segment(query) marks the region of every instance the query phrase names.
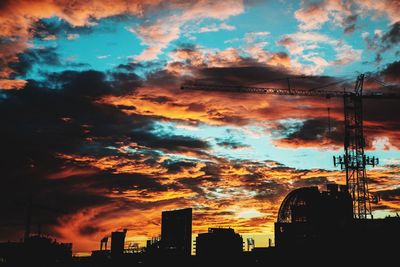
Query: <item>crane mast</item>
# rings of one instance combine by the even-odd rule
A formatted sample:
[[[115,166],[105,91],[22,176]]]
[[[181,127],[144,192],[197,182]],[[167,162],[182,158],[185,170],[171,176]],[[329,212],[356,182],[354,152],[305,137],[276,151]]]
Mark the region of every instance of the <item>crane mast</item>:
[[[364,74],[360,74],[357,78],[353,94],[350,95],[343,98],[344,104],[344,156],[334,157],[334,162],[335,166],[339,166],[345,170],[346,178],[346,185],[348,190],[352,197],[353,203],[353,213],[356,218],[363,219],[372,218],[372,214],[370,196],[368,188],[368,182],[366,170],[366,166],[369,165],[375,166],[379,163],[379,159],[375,157],[369,157],[364,154],[365,142],[363,128],[363,92]]]
[[[309,90],[301,89],[281,88],[257,87],[251,87],[232,85],[218,85],[212,84],[190,83],[181,86],[181,90],[192,90],[211,91],[258,94],[279,95],[297,96],[336,97],[342,97],[344,102],[344,155],[333,158],[335,167],[340,166],[342,170],[345,170],[346,176],[346,186],[353,200],[353,216],[358,219],[363,219],[372,218],[372,214],[370,196],[368,189],[368,183],[366,170],[366,166],[370,165],[374,166],[379,163],[378,158],[366,156],[364,152],[365,144],[363,129],[363,99],[369,98],[378,99],[387,99],[400,98],[400,95],[393,94],[371,93],[363,93],[364,74],[360,74],[357,78],[353,92],[324,90],[318,88]]]

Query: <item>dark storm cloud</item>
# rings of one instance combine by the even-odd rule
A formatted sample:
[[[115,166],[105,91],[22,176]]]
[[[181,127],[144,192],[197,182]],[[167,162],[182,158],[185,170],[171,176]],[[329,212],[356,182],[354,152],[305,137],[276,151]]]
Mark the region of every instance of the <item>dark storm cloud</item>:
[[[112,202],[112,199],[94,192],[85,188],[85,182],[81,180],[74,183],[70,181],[60,180],[44,180],[40,173],[35,174],[40,177],[34,177],[31,173],[25,172],[18,175],[10,176],[4,176],[2,183],[0,207],[2,213],[8,215],[2,217],[0,221],[1,229],[0,234],[0,238],[5,239],[15,239],[18,231],[21,235],[21,231],[24,227],[26,208],[29,202],[29,192],[33,192],[32,202],[32,231],[35,231],[36,225],[40,224],[44,233],[57,235],[53,232],[51,227],[58,224],[58,218],[66,215],[73,214],[84,208],[94,207]]]
[[[41,86],[53,89],[62,89],[63,94],[75,96],[95,98],[107,95],[114,95],[118,96],[134,92],[134,89],[141,85],[143,81],[140,77],[133,72],[128,73],[116,71],[103,72],[92,70],[79,71],[71,70],[61,72],[45,73],[46,81],[42,82]]]
[[[19,162],[30,154],[35,154],[36,151],[51,156],[54,152],[67,153],[75,151],[87,137],[102,137],[123,136],[123,132],[128,130],[123,128],[132,124],[132,120],[123,113],[114,107],[97,104],[92,100],[105,94],[121,94],[125,91],[118,88],[114,88],[112,82],[106,81],[104,73],[93,71],[78,72],[72,71],[66,71],[58,74],[49,74],[48,79],[45,84],[39,84],[31,81],[25,90],[7,93],[7,98],[0,106],[2,113],[10,115],[3,121],[6,130],[1,133],[3,141],[8,139],[12,141],[5,144],[10,158],[14,155],[21,160],[10,160],[10,162]],[[49,85],[56,88],[52,90],[44,85]],[[27,155],[18,153],[25,150]]]
[[[90,236],[96,234],[96,233],[104,231],[100,228],[95,226],[89,225],[87,225],[80,228],[79,233],[83,236]]]
[[[118,72],[111,72],[110,76],[111,76],[113,81],[112,85],[114,89],[113,95],[114,93],[115,95],[115,89],[118,89],[119,93],[119,94],[123,94],[132,92],[133,90],[134,89],[138,87],[142,84],[142,80],[138,75],[133,72],[128,73]]]
[[[42,177],[30,183],[34,185],[34,188],[21,188],[17,186],[23,183],[23,178],[12,177],[14,178],[2,182],[7,185],[8,191],[2,192],[0,207],[8,216],[2,219],[0,223],[1,228],[11,230],[10,237],[17,231],[23,228],[25,211],[27,203],[27,196],[30,189],[34,192],[32,203],[33,203],[32,221],[35,226],[39,222],[45,231],[52,234],[57,235],[49,226],[57,225],[59,217],[75,214],[81,210],[108,204],[114,203],[118,206],[125,205],[116,198],[110,198],[106,195],[112,192],[123,192],[127,190],[144,190],[154,192],[161,192],[172,188],[177,189],[172,186],[161,185],[155,178],[140,174],[116,174],[106,171],[102,171],[83,178],[78,175],[69,177],[62,179],[45,179]],[[7,233],[2,231],[0,238],[7,238]],[[139,203],[136,207],[140,208]],[[12,186],[13,190],[9,191]],[[29,183],[29,180],[24,182]]]
[[[290,81],[291,85],[298,89],[315,89],[322,86],[331,84],[333,85],[326,88],[330,90],[343,90],[343,83],[336,85],[333,83],[341,81],[335,77],[325,76],[309,76],[303,75],[299,76],[291,73],[284,69],[271,66],[259,66],[258,63],[251,66],[227,67],[213,68],[202,68],[196,71],[196,82],[207,84],[234,85],[241,85],[250,86],[258,84],[265,84],[270,85],[275,88],[288,88],[288,78]]]
[[[225,114],[222,113],[218,110],[209,110],[207,113],[210,118],[216,121],[219,121],[225,123],[234,125],[238,125],[243,126],[249,123],[249,120],[239,115],[235,115]]]
[[[116,191],[123,192],[123,191],[136,189],[137,190],[147,190],[157,192],[165,191],[168,190],[169,186],[161,184],[158,179],[153,177],[138,173],[125,173],[113,174],[106,172],[102,172],[104,173],[94,175],[86,179],[90,180],[90,186],[94,188],[102,189],[106,189],[112,191]]]
[[[352,24],[348,26],[344,29],[344,33],[346,34],[349,34],[354,32],[356,28],[355,24]]]
[[[356,14],[354,14],[347,17],[344,22],[344,33],[346,34],[350,34],[354,32],[356,28],[356,24],[358,17],[358,15]]]
[[[39,38],[45,38],[46,36],[53,35],[57,36],[61,34],[63,35],[72,34],[89,34],[93,32],[94,28],[90,26],[75,27],[70,24],[64,20],[56,19],[43,19],[39,20],[32,25],[32,28],[34,32],[34,37]]]
[[[335,99],[339,104],[330,108],[331,118],[327,119],[327,109],[320,105],[322,98],[304,98],[304,104],[306,108],[302,108],[303,99],[295,98],[299,106],[291,106],[292,97],[277,97],[277,102],[271,102],[270,107],[258,111],[268,119],[276,123],[274,133],[276,138],[281,140],[288,145],[304,145],[319,146],[321,141],[329,145],[343,145],[343,107],[340,103],[340,99]],[[306,89],[333,90],[342,91],[343,87],[348,88],[354,88],[354,80],[348,81],[328,76],[296,76],[282,69],[274,67],[257,65],[253,66],[236,66],[233,62],[230,67],[193,68],[194,76],[186,83],[195,82],[200,84],[233,85],[252,85],[279,88],[288,88],[288,78],[293,89]],[[398,120],[395,116],[397,110],[396,101],[376,100],[366,100],[364,105],[366,134],[369,148],[377,135],[382,136],[389,133],[393,141],[392,145],[398,146],[398,141],[394,133],[398,130]],[[206,111],[208,118],[228,124],[245,126],[250,121],[247,116],[239,113],[223,112],[219,109],[213,109],[200,102],[194,106],[190,106],[187,110]],[[163,70],[152,72],[149,76],[149,83],[161,86],[167,90],[175,90],[185,83],[176,76]],[[397,72],[398,62],[394,62],[379,73],[371,74],[382,80],[381,75],[386,82],[397,81]],[[287,114],[302,119],[306,116],[315,118],[306,121],[303,126],[287,125],[282,125],[276,120],[287,117]],[[257,98],[257,95],[231,94],[221,92],[231,103],[237,103],[243,98]],[[387,92],[400,94],[398,88],[393,86],[379,89],[383,93]],[[195,47],[186,46],[181,48],[196,53]],[[170,99],[159,99],[160,102],[174,104]],[[379,126],[385,120],[385,125]],[[314,116],[310,111],[315,110]],[[310,114],[302,116],[305,112]],[[371,90],[366,86],[365,90]],[[166,83],[162,83],[165,78]]]
[[[179,173],[185,168],[195,167],[196,166],[196,162],[188,161],[177,161],[169,159],[167,159],[161,164],[162,166],[167,168],[168,169],[168,173]]]
[[[124,71],[130,72],[134,71],[139,67],[142,65],[139,63],[129,63],[127,64],[119,64],[118,66],[114,67],[119,70]]]
[[[195,111],[199,112],[207,110],[206,109],[206,105],[205,105],[201,103],[191,103],[189,104],[188,105],[187,110],[190,111]]]
[[[365,121],[366,120],[377,122],[383,122],[386,124],[384,125],[389,131],[393,127],[400,124],[400,122],[398,119],[398,115],[400,111],[399,103],[400,99],[364,99],[364,105],[366,108],[364,112]],[[368,128],[368,124],[366,127]]]
[[[287,78],[288,74],[280,69],[271,67],[259,67],[256,66],[252,67],[236,67],[214,68],[205,68],[198,71],[198,82],[221,84],[237,84],[244,85],[265,82],[271,79]]]
[[[122,87],[114,87],[112,83],[108,82],[106,79],[106,74],[102,72],[91,70],[87,71],[80,72],[78,71],[64,71],[60,73],[48,73],[47,78],[46,85],[51,88],[62,89],[63,94],[75,95],[79,95],[83,97],[99,97],[105,95],[111,94],[120,95],[132,91],[127,88]],[[137,77],[135,83],[139,82]]]
[[[119,64],[114,68],[118,71],[122,71],[129,72],[135,71],[139,69],[141,70],[152,69],[161,69],[161,67],[164,62],[156,61],[133,62],[132,62],[129,60],[128,62]]]
[[[256,193],[255,197],[256,199],[272,203],[275,203],[284,196],[290,191],[290,187],[286,184],[273,180],[270,180],[257,185],[252,188]]]
[[[19,60],[10,66],[15,70],[17,75],[25,75],[31,70],[34,65],[44,65],[42,64],[53,66],[60,66],[61,64],[57,51],[57,47],[46,47],[42,48],[34,48],[28,49],[23,53],[18,55]]]
[[[43,179],[49,174],[56,171],[65,165],[63,160],[56,158],[56,154],[79,153],[84,146],[86,138],[105,138],[115,142],[119,140],[119,133],[123,138],[124,126],[131,125],[131,120],[117,109],[109,106],[103,106],[92,102],[88,96],[96,96],[95,89],[102,93],[111,91],[110,86],[106,85],[101,74],[93,72],[87,72],[79,74],[75,73],[52,75],[52,81],[62,84],[59,89],[50,89],[32,81],[28,85],[24,90],[7,92],[5,100],[0,103],[0,113],[7,114],[2,121],[2,130],[0,134],[0,141],[4,155],[2,162],[3,180],[2,178],[1,196],[2,202],[21,199],[26,200],[27,191],[37,191],[39,195],[35,196],[36,201],[43,197],[41,203],[51,203],[62,210],[67,210],[75,207],[79,209],[85,206],[97,205],[105,202],[108,198],[85,191],[81,187],[69,186],[57,180],[44,182]],[[49,216],[54,220],[60,212]],[[90,86],[90,90],[85,89],[82,84]],[[89,133],[85,125],[90,125]],[[73,88],[81,83],[79,89]],[[38,184],[42,185],[38,191]],[[18,208],[16,212],[22,212]],[[68,82],[67,77],[71,78]]]
[[[38,20],[33,23],[31,31],[34,33],[33,38],[44,38],[50,35],[66,37],[69,34],[75,34],[84,35],[93,33],[94,31],[109,32],[115,32],[115,27],[111,22],[116,22],[127,21],[135,18],[131,16],[126,14],[121,14],[119,15],[111,16],[104,19],[102,25],[94,25],[74,26],[64,20],[56,18],[46,18]]]
[[[57,225],[60,217],[78,212],[83,209],[112,203],[116,199],[111,199],[106,195],[112,192],[123,192],[127,190],[145,190],[157,192],[173,189],[174,185],[164,186],[158,178],[136,173],[128,174],[113,173],[113,169],[104,172],[92,167],[83,178],[82,174],[64,176],[56,174],[70,168],[89,168],[83,163],[77,163],[57,155],[76,155],[92,157],[125,157],[127,161],[134,160],[138,155],[121,154],[118,150],[106,148],[109,146],[118,148],[122,144],[136,143],[146,145],[150,151],[154,149],[162,149],[170,151],[200,151],[208,148],[207,142],[184,136],[165,136],[154,134],[154,118],[150,116],[128,115],[114,106],[97,103],[96,100],[105,95],[115,95],[120,96],[133,91],[143,81],[133,73],[105,73],[92,71],[68,71],[47,74],[48,79],[44,82],[29,81],[25,89],[4,92],[5,97],[0,103],[0,114],[6,114],[1,121],[0,142],[2,149],[2,185],[0,189],[0,212],[8,215],[0,219],[2,239],[15,238],[23,227],[25,210],[29,192],[35,192],[33,201],[36,207],[34,222],[43,223],[46,233],[55,234],[45,225]],[[150,167],[156,163],[158,155],[156,153],[143,163]],[[89,234],[95,230],[83,227],[81,232]],[[36,52],[29,55],[32,58],[39,57]],[[171,171],[179,166],[170,165]]]
[[[148,96],[140,98],[143,100],[147,100],[147,101],[159,104],[162,104],[167,102],[171,102],[172,100],[171,98],[164,96],[150,97],[152,96]]]
[[[387,200],[389,201],[394,200],[398,200],[398,199],[400,196],[400,188],[395,188],[397,189],[385,190],[375,192],[375,194],[379,195],[383,200]]]
[[[324,118],[316,118],[314,119],[309,119],[302,122],[290,122],[280,123],[277,125],[277,129],[273,131],[273,135],[278,138],[282,141],[286,141],[290,143],[295,143],[300,144],[310,142],[316,142],[328,138],[332,141],[337,144],[341,144],[343,141],[343,134],[341,124],[343,123],[332,119]],[[329,124],[330,123],[331,130],[329,133]]]
[[[249,146],[239,141],[232,138],[216,138],[217,144],[224,147],[232,149],[238,149],[245,148],[249,147]]]
[[[383,76],[385,81],[390,82],[396,83],[400,83],[400,61],[396,61],[387,65],[385,69],[380,72],[380,75]]]
[[[367,48],[370,50],[376,51],[376,54],[375,63],[379,64],[381,62],[383,53],[394,48],[397,48],[400,42],[400,22],[397,22],[392,24],[389,30],[382,35],[376,33],[372,36],[366,36],[364,39],[367,45]]]
[[[284,69],[266,65],[258,62],[251,58],[240,58],[238,62],[226,62],[227,67],[206,67],[206,64],[193,66],[190,62],[191,58],[186,62],[174,62],[168,64],[177,64],[188,68],[194,72],[194,80],[199,83],[223,84],[238,85],[250,85],[265,82],[272,80],[276,80],[283,77],[284,79],[295,76]],[[155,65],[155,71],[147,74],[147,84],[150,85],[179,88],[183,82],[181,77],[172,74],[164,69],[165,66],[160,65],[158,69]],[[202,53],[193,46],[186,45],[182,47],[177,48],[176,51],[182,51],[193,54]],[[281,83],[287,86],[287,81]],[[186,82],[191,82],[191,80],[187,78]],[[279,52],[276,56],[282,56]]]
[[[343,86],[352,87],[352,84],[339,79],[335,77],[323,76],[298,76],[291,73],[284,69],[271,66],[262,66],[257,63],[251,66],[236,66],[233,62],[231,67],[215,67],[207,68],[201,67],[194,70],[195,75],[195,79],[186,82],[190,83],[224,85],[262,86],[288,89],[288,77],[290,81],[291,88],[310,90],[314,89],[327,90],[343,90]],[[330,139],[331,144],[342,144],[342,132],[341,122],[331,119],[331,132],[329,133],[329,125],[328,118],[317,118],[311,121],[306,121],[304,126],[295,129],[291,126],[285,130],[283,125],[277,124],[279,139],[283,139],[301,144],[305,141],[317,141],[323,139]],[[208,118],[228,124],[241,125],[246,125],[250,121],[246,116],[224,112],[218,109],[212,109],[208,108],[207,112]],[[298,108],[284,108],[274,103],[270,107],[259,111],[272,120],[276,120],[276,118],[286,116],[291,111],[296,110],[298,115],[304,114],[307,110],[302,110],[301,106]],[[237,101],[243,97],[250,98],[258,98],[254,95],[225,94],[227,98]],[[240,144],[231,144],[222,140],[217,140],[220,145],[233,148],[240,148]],[[322,112],[326,114],[317,104],[316,109],[316,116],[321,116]],[[182,47],[187,51],[196,52],[195,47]],[[336,108],[331,110],[332,114],[342,113],[343,111]],[[320,98],[312,100],[320,102]],[[306,106],[311,105],[307,102]],[[298,99],[300,104],[302,100]],[[198,110],[202,110],[203,106]]]
[[[92,186],[96,184],[93,180],[97,181],[102,178],[101,173],[99,179],[97,176],[89,177],[87,181],[81,178],[76,177],[61,179],[42,179],[40,182],[40,188],[34,192],[34,202],[44,207],[44,209],[51,209],[54,215],[49,218],[56,219],[58,214],[58,216],[76,213],[83,208],[92,207],[112,202],[113,200],[106,196],[96,192]],[[113,176],[108,173],[109,178]]]
[[[395,22],[397,23],[392,24],[390,30],[382,36],[381,40],[383,45],[383,49],[385,50],[390,49],[400,43],[400,22]]]
[[[147,74],[146,79],[146,84],[149,86],[157,86],[167,88],[180,88],[180,87],[182,80],[178,77],[172,74],[165,70],[158,69],[155,71],[153,71]]]
[[[187,44],[182,44],[173,51],[183,53],[184,62],[169,62],[166,67],[161,60],[152,67],[153,71],[147,73],[146,80],[146,85],[151,86],[157,86],[169,89],[173,89],[180,88],[182,84],[189,83],[227,85],[236,85],[251,86],[263,84],[273,87],[284,88],[288,88],[288,78],[290,78],[290,83],[298,89],[314,89],[319,86],[339,81],[336,77],[324,76],[315,76],[297,75],[285,68],[268,65],[259,62],[252,58],[239,56],[232,62],[225,62],[224,59],[220,59],[224,67],[209,67],[208,63],[200,56],[204,53],[193,45]],[[183,77],[176,73],[164,70],[170,66],[176,64],[182,69],[189,70],[194,75]],[[279,60],[287,58],[287,54],[283,52],[277,52],[272,55],[272,58]],[[343,90],[342,84],[335,87],[331,86],[329,89],[334,89]],[[204,60],[203,64],[197,62]],[[197,61],[193,65],[192,61]]]
[[[60,59],[60,55],[57,51],[57,47],[47,46],[48,47],[31,48],[26,50],[22,53],[18,54],[18,61],[11,64],[10,63],[10,67],[16,72],[11,76],[14,77],[18,76],[22,77],[26,76],[36,65],[38,68],[38,74],[43,76],[47,78],[46,75],[54,76],[54,74],[49,74],[42,71],[41,69],[45,65],[50,66],[70,68],[83,68],[87,69],[91,66],[85,63],[64,61]],[[112,75],[118,75],[118,73],[112,73]]]
[[[158,149],[165,149],[172,152],[186,151],[199,149],[200,150],[205,150],[209,148],[209,144],[204,141],[190,137],[177,135],[167,135],[163,134],[161,135],[151,132],[152,127],[145,129],[136,129],[131,132],[130,136],[133,140],[137,140],[138,144],[146,146],[151,148]]]
[[[244,138],[243,134],[239,134],[238,132],[228,129],[224,132],[226,132],[226,134],[224,138],[216,138],[215,140],[217,144],[217,145],[222,146],[226,148],[235,149],[240,149],[247,148],[250,146],[240,141],[243,137]]]
[[[202,185],[205,181],[209,181],[212,179],[206,178],[199,178],[195,179],[191,178],[182,178],[178,180],[180,181],[179,182],[182,186],[182,187],[191,189],[194,192],[198,194],[198,196],[201,196],[205,194],[203,187],[202,189]]]
[[[373,196],[377,198],[378,202],[376,203],[375,204],[375,209],[383,209],[395,211],[398,215],[398,209],[394,208],[399,205],[400,193],[400,188],[398,187],[394,187],[394,189],[390,189],[377,191],[373,193]],[[389,205],[384,202],[389,202],[390,204]]]
[[[364,120],[373,123],[371,124],[364,123],[364,133],[366,137],[367,145],[371,147],[375,138],[380,137],[389,138],[390,144],[399,148],[400,146],[400,138],[397,131],[400,131],[400,122],[398,116],[400,112],[399,99],[393,98],[395,99],[378,99],[364,100]],[[400,95],[400,91],[396,89],[399,93],[396,93]]]

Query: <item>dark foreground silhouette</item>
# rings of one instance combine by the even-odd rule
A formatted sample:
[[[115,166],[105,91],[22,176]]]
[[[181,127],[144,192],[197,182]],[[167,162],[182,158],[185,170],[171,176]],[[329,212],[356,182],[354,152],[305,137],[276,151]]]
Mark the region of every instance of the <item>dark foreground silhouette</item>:
[[[273,264],[295,264],[300,266],[315,265],[323,266],[336,264],[346,266],[350,264],[366,266],[392,264],[398,265],[398,260],[400,233],[400,216],[378,219],[353,219],[352,199],[344,186],[328,185],[327,190],[322,192],[315,187],[300,188],[289,193],[281,205],[275,225],[275,247],[254,248],[249,252],[243,252],[243,238],[231,228],[209,228],[208,232],[199,234],[194,245],[196,255],[191,255],[192,208],[162,212],[161,238],[149,240],[145,249],[135,251],[124,247],[126,230],[113,232],[111,236],[111,248],[107,249],[108,238],[101,240],[100,250],[93,251],[90,257],[72,257],[72,243],[60,243],[50,238],[39,235],[26,237],[24,241],[0,243],[0,266],[41,266],[45,267],[60,266],[103,267],[110,266],[212,266],[269,266]]]

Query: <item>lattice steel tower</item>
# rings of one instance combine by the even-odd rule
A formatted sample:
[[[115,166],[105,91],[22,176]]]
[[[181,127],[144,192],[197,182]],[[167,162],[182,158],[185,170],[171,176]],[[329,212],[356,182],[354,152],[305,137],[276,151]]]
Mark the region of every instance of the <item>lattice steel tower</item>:
[[[354,92],[343,96],[344,102],[344,156],[334,157],[334,162],[335,166],[340,165],[343,170],[344,168],[346,175],[346,184],[353,201],[353,213],[355,218],[361,219],[372,218],[372,214],[369,191],[368,188],[368,181],[366,171],[366,166],[370,165],[374,166],[379,163],[378,158],[365,156],[364,152],[365,142],[363,131],[363,92],[364,74],[362,74],[357,77]]]

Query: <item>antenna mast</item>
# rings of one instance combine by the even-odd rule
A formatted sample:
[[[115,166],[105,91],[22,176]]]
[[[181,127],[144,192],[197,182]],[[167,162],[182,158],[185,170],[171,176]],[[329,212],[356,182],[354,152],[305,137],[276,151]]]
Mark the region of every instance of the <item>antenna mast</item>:
[[[344,140],[344,155],[333,159],[335,166],[340,165],[342,169],[345,169],[346,175],[346,185],[353,200],[353,213],[355,218],[362,219],[372,218],[372,214],[366,169],[367,164],[368,165],[376,166],[379,162],[378,158],[366,156],[364,152],[365,142],[363,131],[363,92],[364,74],[360,74],[357,78],[354,90],[354,92],[350,94],[344,94],[344,129],[345,133]]]

